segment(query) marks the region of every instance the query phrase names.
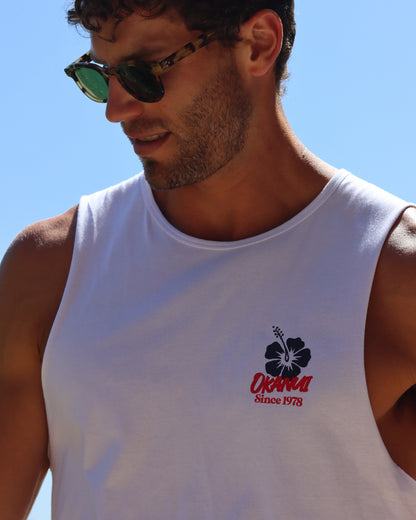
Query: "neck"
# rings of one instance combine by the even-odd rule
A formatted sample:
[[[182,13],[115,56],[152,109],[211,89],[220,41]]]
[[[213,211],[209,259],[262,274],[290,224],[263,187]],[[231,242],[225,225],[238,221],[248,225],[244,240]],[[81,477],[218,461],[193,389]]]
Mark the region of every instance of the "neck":
[[[207,179],[196,184],[165,191],[154,191],[155,200],[165,217],[179,230],[189,235],[208,240],[225,241],[239,240],[265,232],[289,220],[313,200],[323,188],[334,173],[334,169],[317,158],[302,145],[289,126],[279,103],[273,116],[266,116],[270,121],[254,121],[250,129],[245,148],[226,166]]]

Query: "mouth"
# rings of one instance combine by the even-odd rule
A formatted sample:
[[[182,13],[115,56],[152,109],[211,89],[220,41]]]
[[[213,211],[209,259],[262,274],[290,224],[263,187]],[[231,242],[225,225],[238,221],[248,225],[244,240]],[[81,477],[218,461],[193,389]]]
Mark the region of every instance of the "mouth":
[[[169,138],[171,132],[164,132],[164,133],[149,135],[138,137],[129,137],[129,138],[133,145],[135,153],[140,156],[147,156],[152,155],[164,145]]]
[[[168,132],[164,132],[166,133],[157,134],[149,136],[133,138],[135,139],[132,140],[136,140],[140,142],[153,142],[158,140],[164,137],[168,134]]]

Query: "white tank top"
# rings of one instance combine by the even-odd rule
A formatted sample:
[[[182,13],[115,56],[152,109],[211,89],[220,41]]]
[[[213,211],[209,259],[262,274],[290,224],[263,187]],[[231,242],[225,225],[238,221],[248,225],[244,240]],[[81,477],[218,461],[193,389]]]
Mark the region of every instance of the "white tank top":
[[[107,190],[81,198],[73,259],[65,292],[47,345],[43,367],[43,381],[49,427],[53,492],[52,507],[54,520],[414,520],[416,516],[416,483],[389,458],[376,426],[367,394],[363,358],[363,345],[367,306],[377,260],[387,233],[407,204],[341,170],[310,205],[289,221],[265,234],[234,242],[215,242],[193,238],[178,231],[164,219],[142,174]]]

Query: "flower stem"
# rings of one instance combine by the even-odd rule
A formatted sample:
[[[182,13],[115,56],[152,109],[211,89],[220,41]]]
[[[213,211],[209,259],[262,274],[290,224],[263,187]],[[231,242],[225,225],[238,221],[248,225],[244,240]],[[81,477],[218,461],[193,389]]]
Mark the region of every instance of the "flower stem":
[[[286,363],[289,363],[290,356],[289,354],[289,350],[284,339],[284,335],[282,331],[279,327],[275,327],[274,325],[273,329],[274,335],[275,333],[276,338],[280,339],[283,345],[284,350],[285,354],[285,359]]]

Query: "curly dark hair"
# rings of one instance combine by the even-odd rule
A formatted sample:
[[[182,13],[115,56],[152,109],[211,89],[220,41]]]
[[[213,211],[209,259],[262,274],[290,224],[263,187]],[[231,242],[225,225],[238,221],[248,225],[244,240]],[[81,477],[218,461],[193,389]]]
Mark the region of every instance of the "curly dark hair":
[[[239,38],[239,26],[246,21],[257,12],[263,9],[271,9],[279,15],[283,24],[284,38],[282,49],[275,65],[276,85],[279,91],[282,81],[288,78],[287,63],[290,56],[296,33],[296,27],[294,17],[294,0],[75,0],[73,7],[69,9],[67,14],[68,22],[72,25],[80,25],[89,31],[98,32],[101,28],[99,21],[105,21],[111,17],[120,21],[139,9],[144,16],[155,17],[168,10],[174,10],[181,16],[189,30],[199,30],[203,32],[215,31],[223,45],[232,46]]]

